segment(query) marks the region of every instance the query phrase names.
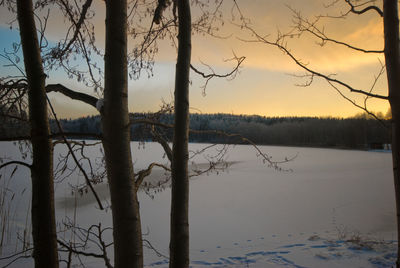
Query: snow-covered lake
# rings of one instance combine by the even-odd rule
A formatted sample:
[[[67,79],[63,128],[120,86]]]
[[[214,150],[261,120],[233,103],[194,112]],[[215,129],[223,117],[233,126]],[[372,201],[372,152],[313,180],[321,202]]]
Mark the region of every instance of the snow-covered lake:
[[[205,174],[191,179],[190,188],[190,240],[191,266],[196,267],[389,267],[395,262],[396,231],[391,154],[386,152],[377,152],[308,148],[260,146],[262,150],[278,161],[297,155],[294,160],[280,166],[290,171],[279,171],[267,167],[251,146],[237,145],[229,148],[225,159],[231,165],[223,172]],[[81,227],[101,223],[102,227],[111,227],[111,210],[100,211],[91,194],[73,195],[71,186],[84,179],[75,174],[55,185],[57,218],[60,230],[67,217]],[[144,237],[163,255],[168,255],[169,231],[170,189],[167,187],[151,196],[140,190],[139,197]],[[1,256],[7,256],[16,246],[13,240],[17,228],[21,232],[25,228],[30,196],[30,178],[27,168],[19,167],[11,180],[6,178],[14,169],[10,167],[1,171],[0,187],[2,195],[11,198],[8,189],[15,193],[10,210],[17,211],[9,216],[9,237],[3,245]],[[166,164],[167,160],[163,158],[162,147],[155,143],[146,143],[145,148],[132,141],[133,158],[136,171],[154,161]],[[149,249],[145,249],[145,265],[151,267],[168,267],[168,260]],[[18,148],[9,143],[2,142],[0,146],[0,157],[20,158]],[[108,203],[107,182],[95,186],[104,204]],[[198,167],[207,162],[207,157],[212,154],[212,150],[193,159]],[[88,258],[84,260],[86,267],[98,267],[103,265],[102,261]],[[29,267],[33,262],[23,259],[14,263],[11,267]],[[57,145],[55,149],[55,159],[66,152],[65,146]],[[99,145],[86,151],[93,157],[100,157]],[[156,169],[152,179],[165,178],[164,171]],[[208,145],[191,143],[190,150],[198,150]],[[105,240],[111,242],[111,231],[104,231]],[[60,232],[59,236],[67,240],[70,234]],[[112,249],[108,253],[112,260]],[[0,265],[7,263],[0,260]]]

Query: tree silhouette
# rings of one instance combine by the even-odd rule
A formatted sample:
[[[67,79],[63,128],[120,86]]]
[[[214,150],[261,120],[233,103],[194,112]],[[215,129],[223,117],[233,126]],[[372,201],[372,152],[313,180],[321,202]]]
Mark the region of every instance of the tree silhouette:
[[[370,115],[379,120],[379,117],[368,109],[367,102],[372,98],[384,100],[388,101],[392,112],[392,117],[390,121],[392,150],[393,171],[396,201],[396,208],[398,241],[400,241],[400,174],[398,169],[400,164],[400,88],[400,78],[398,75],[400,68],[399,27],[398,1],[388,0],[384,0],[382,6],[375,5],[376,1],[360,1],[344,0],[347,9],[339,15],[333,16],[329,15],[325,16],[318,16],[313,20],[309,20],[303,17],[300,12],[293,9],[294,27],[289,33],[282,33],[279,32],[275,40],[267,36],[262,35],[253,29],[251,25],[245,22],[240,26],[246,29],[253,35],[253,39],[243,41],[250,42],[255,42],[277,47],[302,69],[307,73],[300,77],[308,79],[302,86],[308,86],[312,84],[315,78],[321,78],[325,81],[344,98],[353,105],[361,109]],[[384,54],[385,60],[385,64],[381,63],[381,67],[370,88],[360,89],[333,76],[319,71],[300,60],[290,49],[287,44],[287,39],[295,37],[300,37],[307,33],[317,39],[318,43],[322,46],[328,43],[348,48],[356,53],[365,53]],[[370,50],[355,46],[328,36],[324,29],[319,27],[318,23],[321,18],[326,17],[337,19],[341,19],[346,18],[351,15],[362,15],[368,12],[373,12],[379,16],[383,21],[384,30],[383,37],[385,46],[383,50],[377,49]],[[385,70],[387,75],[387,95],[378,94],[374,92],[378,79],[383,75]],[[344,90],[364,96],[364,102],[358,103],[346,94]],[[399,244],[396,265],[400,268],[400,244]],[[340,0],[336,0],[326,7],[331,7],[337,4]]]

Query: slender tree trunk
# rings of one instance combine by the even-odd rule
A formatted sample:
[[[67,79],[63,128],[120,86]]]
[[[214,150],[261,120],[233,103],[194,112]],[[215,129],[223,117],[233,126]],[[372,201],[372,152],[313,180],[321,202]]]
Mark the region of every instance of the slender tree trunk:
[[[43,69],[33,11],[32,0],[27,1],[17,0],[17,12],[26,74],[28,79],[29,117],[31,128],[31,137],[33,160],[31,171],[32,183],[32,229],[34,248],[34,253],[35,267],[58,267],[58,256],[54,205],[53,168],[53,152],[52,143],[49,137],[50,132],[48,119],[45,86],[45,75]]]
[[[399,169],[400,165],[399,160],[400,162],[400,58],[399,35],[398,0],[384,0],[383,11],[384,9],[384,28],[385,50],[385,57],[389,94],[389,100],[392,113],[392,150],[393,170],[395,191],[396,203],[397,227],[398,237],[398,241],[400,241],[400,174]],[[396,267],[400,267],[400,244],[398,244],[398,255],[396,263]]]
[[[102,123],[104,138],[103,144],[105,151],[107,174],[109,180],[113,222],[114,250],[115,268],[138,267],[143,267],[143,260],[140,217],[131,157],[130,142],[130,130],[128,104],[127,78],[127,0],[106,1],[106,35],[105,58],[105,77],[104,106],[102,116]]]
[[[188,217],[189,195],[188,164],[188,147],[189,125],[189,79],[191,52],[191,24],[190,5],[189,0],[178,0],[177,3],[179,23],[178,48],[178,55],[176,67],[175,90],[175,118],[173,144],[172,169],[171,219],[170,242],[170,267],[189,267],[189,226]]]

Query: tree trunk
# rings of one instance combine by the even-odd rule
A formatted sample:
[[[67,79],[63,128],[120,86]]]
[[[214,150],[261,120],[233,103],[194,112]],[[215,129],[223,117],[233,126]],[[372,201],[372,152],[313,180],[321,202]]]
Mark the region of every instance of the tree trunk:
[[[143,267],[143,260],[140,217],[131,157],[130,142],[130,132],[128,104],[127,78],[127,0],[106,1],[106,34],[105,57],[105,78],[104,105],[102,115],[102,123],[104,139],[103,143],[105,152],[107,175],[109,180],[112,210],[113,226],[115,268],[124,267]]]
[[[179,0],[177,3],[179,23],[178,48],[178,55],[176,67],[175,88],[175,118],[173,144],[172,169],[171,219],[170,242],[170,267],[189,267],[189,226],[188,217],[189,195],[188,164],[188,147],[189,125],[189,80],[191,49],[191,24],[190,5],[189,0]]]
[[[385,50],[385,59],[389,92],[389,100],[392,113],[392,122],[391,126],[392,130],[392,152],[393,170],[395,191],[398,241],[400,241],[400,175],[399,171],[400,151],[400,74],[400,59],[399,36],[398,0],[384,0],[383,11],[384,9],[384,28]],[[400,268],[400,244],[398,244],[398,250],[396,266]]]
[[[32,231],[34,247],[34,253],[35,267],[58,267],[58,256],[54,205],[53,168],[53,152],[52,143],[49,137],[50,132],[48,119],[45,86],[45,75],[43,69],[33,11],[32,0],[27,1],[17,0],[17,12],[26,74],[28,79],[29,117],[31,128],[31,137],[33,161],[31,170],[32,184]]]

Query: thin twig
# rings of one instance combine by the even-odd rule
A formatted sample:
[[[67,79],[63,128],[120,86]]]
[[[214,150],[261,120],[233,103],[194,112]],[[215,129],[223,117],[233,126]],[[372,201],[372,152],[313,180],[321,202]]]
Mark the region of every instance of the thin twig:
[[[97,194],[92,185],[88,176],[76,157],[71,146],[67,140],[65,135],[62,135],[62,137],[68,148],[71,153],[71,155],[73,158],[76,164],[84,176],[87,184],[92,192],[98,204],[100,209],[102,210],[104,209],[100,200],[100,199]],[[47,95],[46,96],[47,100],[49,104],[51,111],[54,117],[60,132],[63,133],[62,127],[57,117],[53,107]]]
[[[16,165],[21,165],[29,168],[30,170],[32,167],[33,166],[29,164],[21,161],[10,161],[5,163],[4,163],[0,165],[0,169],[1,169],[9,165],[15,164]]]
[[[306,71],[314,75],[322,78],[330,82],[337,84],[346,88],[351,92],[358,93],[367,96],[385,100],[388,100],[388,96],[378,94],[374,94],[363,90],[357,89],[346,83],[340,80],[335,79],[330,76],[316,71],[308,67],[303,63],[283,44],[284,40],[283,41],[284,35],[279,36],[276,42],[267,40],[266,37],[261,36],[253,29],[249,26],[244,26],[258,39],[254,40],[249,40],[239,39],[245,42],[259,42],[274,46],[278,48],[287,55],[300,67]]]
[[[258,153],[263,159],[263,161],[267,162],[269,166],[281,171],[285,170],[282,168],[278,165],[294,160],[297,156],[291,157],[286,159],[282,161],[273,161],[272,158],[260,150],[260,148],[253,142],[249,139],[239,134],[232,134],[217,130],[197,130],[189,129],[189,133],[204,134],[214,134],[227,137],[228,138],[237,138],[242,142],[253,146]],[[173,128],[173,125],[159,122],[152,121],[147,119],[135,119],[130,121],[131,124],[135,124],[139,123],[158,126],[161,127],[170,129]]]
[[[26,249],[20,252],[18,252],[14,254],[4,257],[0,257],[0,260],[4,260],[13,258],[14,257],[25,253],[34,249],[35,248],[30,248]]]

